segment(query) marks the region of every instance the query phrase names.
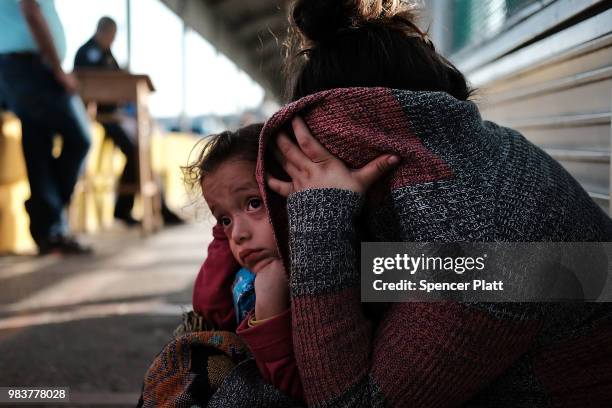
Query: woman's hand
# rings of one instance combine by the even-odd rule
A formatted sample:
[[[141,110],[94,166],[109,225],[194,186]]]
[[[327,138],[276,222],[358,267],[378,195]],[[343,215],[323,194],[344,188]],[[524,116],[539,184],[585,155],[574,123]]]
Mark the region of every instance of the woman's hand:
[[[272,190],[285,197],[293,193],[309,189],[326,188],[335,188],[349,190],[359,193],[365,193],[370,186],[386,172],[397,165],[400,160],[398,156],[387,154],[378,157],[360,169],[350,169],[343,162],[333,155],[313,137],[304,121],[299,116],[292,119],[292,126],[299,146],[295,145],[283,131],[278,135],[277,142],[278,148],[274,153],[286,172],[293,181],[287,182],[268,176],[268,185]]]
[[[257,272],[254,284],[255,290],[255,319],[261,320],[281,314],[290,307],[289,298],[289,284],[286,272],[280,259],[274,258]]]

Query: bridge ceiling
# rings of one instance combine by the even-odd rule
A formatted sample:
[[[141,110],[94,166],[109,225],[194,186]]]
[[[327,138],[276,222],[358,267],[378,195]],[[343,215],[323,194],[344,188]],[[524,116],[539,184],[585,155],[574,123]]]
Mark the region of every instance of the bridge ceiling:
[[[281,71],[282,67],[282,43],[286,37],[288,0],[161,0],[183,19],[187,25],[199,33],[255,80],[262,85],[271,96],[280,99],[282,91]]]

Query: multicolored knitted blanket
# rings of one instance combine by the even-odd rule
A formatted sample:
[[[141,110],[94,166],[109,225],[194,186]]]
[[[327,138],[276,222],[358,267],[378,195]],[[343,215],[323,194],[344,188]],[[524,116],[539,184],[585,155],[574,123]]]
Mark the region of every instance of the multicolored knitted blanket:
[[[291,399],[272,386],[264,382],[246,344],[233,332],[210,330],[201,331],[208,325],[200,317],[192,312],[184,316],[184,321],[175,332],[175,338],[167,344],[155,358],[145,375],[140,398],[137,407],[142,408],[189,408],[200,407],[221,408],[230,407],[253,408],[280,408],[297,406]]]
[[[167,344],[155,359],[145,375],[140,407],[180,407],[205,406],[215,392],[237,364],[247,359],[249,355],[248,349],[235,333],[219,331],[197,331],[180,335]]]

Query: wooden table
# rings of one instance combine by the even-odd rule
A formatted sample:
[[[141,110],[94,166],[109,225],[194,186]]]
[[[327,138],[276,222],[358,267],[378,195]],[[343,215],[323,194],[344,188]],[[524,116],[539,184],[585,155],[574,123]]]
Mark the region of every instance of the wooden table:
[[[152,124],[147,107],[148,97],[155,89],[148,75],[137,75],[122,71],[80,70],[75,72],[80,84],[79,92],[85,104],[89,106],[93,104],[114,104],[119,105],[133,102],[136,107],[136,140],[138,183],[131,192],[140,193],[143,205],[142,231],[146,235],[160,228],[162,224],[161,211],[161,192],[155,179],[151,163],[151,134]]]

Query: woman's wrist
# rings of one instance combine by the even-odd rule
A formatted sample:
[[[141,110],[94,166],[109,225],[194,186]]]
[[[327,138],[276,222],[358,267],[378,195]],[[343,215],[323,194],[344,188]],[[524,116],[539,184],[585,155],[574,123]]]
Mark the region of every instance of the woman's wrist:
[[[349,190],[333,188],[321,188],[301,191],[291,194],[287,200],[287,207],[290,233],[300,233],[313,234],[336,231],[352,231],[354,219],[359,213],[363,205],[364,199],[362,194]]]
[[[287,201],[289,224],[289,240],[291,269],[290,286],[292,297],[354,287],[359,285],[359,272],[356,266],[357,254],[354,247],[357,243],[356,236],[355,219],[361,209],[364,199],[362,195],[348,190],[332,189],[305,190],[290,196]]]

